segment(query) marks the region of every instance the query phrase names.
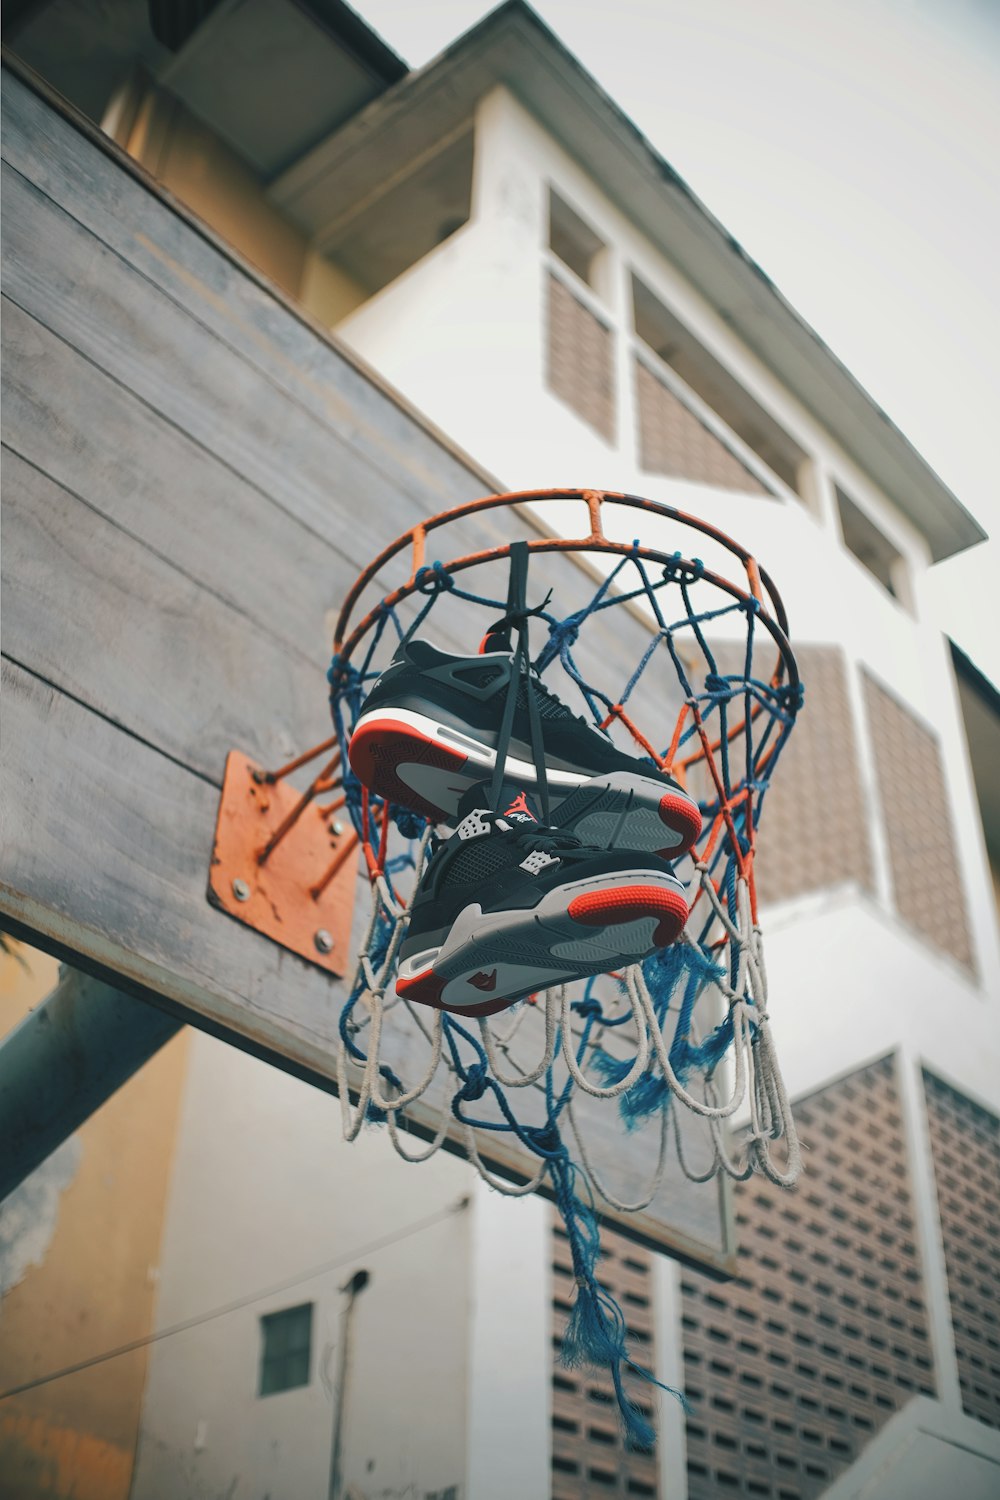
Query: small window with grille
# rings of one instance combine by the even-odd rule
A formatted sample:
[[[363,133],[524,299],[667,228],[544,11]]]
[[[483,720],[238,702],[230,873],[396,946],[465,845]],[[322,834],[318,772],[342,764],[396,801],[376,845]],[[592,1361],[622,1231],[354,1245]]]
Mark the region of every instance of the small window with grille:
[[[259,1391],[261,1397],[307,1385],[309,1381],[311,1349],[313,1304],[307,1303],[261,1317],[261,1353]]]
[[[633,326],[637,341],[635,367],[641,461],[644,469],[729,489],[768,495],[776,492],[768,477],[726,433],[733,435],[795,494],[800,494],[806,452],[636,274],[632,275]],[[722,426],[712,423],[710,413],[721,419]]]
[[[553,394],[611,445],[615,445],[617,428],[617,381],[615,365],[616,334],[600,298],[606,294],[608,247],[559,195],[550,189],[546,327],[546,383]],[[575,274],[564,275],[565,267]]]

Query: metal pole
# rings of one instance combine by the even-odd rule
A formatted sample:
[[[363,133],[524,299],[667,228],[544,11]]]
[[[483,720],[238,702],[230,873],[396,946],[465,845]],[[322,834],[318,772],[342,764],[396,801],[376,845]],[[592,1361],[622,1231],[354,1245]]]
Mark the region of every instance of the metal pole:
[[[363,1269],[356,1272],[340,1290],[346,1294],[347,1300],[341,1315],[341,1331],[333,1425],[333,1435],[329,1492],[329,1500],[342,1500],[341,1459],[343,1420],[349,1371],[350,1347],[354,1306],[356,1298],[369,1283],[370,1275]]]
[[[57,987],[0,1042],[0,1201],[8,1195],[181,1028],[182,1023],[155,1007],[71,969],[64,969]]]

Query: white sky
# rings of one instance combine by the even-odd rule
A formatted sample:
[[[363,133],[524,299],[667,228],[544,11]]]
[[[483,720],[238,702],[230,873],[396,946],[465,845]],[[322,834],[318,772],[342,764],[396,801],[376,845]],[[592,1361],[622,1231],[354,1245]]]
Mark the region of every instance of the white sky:
[[[1000,0],[599,0],[535,0],[536,11],[754,258],[990,534],[992,540],[932,570],[938,622],[1000,686],[1000,488],[996,479],[1000,362]],[[412,67],[420,67],[492,9],[478,0],[353,0],[362,15]]]

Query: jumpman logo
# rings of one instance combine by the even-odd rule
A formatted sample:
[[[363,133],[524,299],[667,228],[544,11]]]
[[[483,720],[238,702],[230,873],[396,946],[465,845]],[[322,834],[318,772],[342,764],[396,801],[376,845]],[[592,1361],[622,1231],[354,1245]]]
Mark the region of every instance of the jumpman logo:
[[[508,817],[519,814],[524,818],[533,821],[537,821],[527,804],[525,791],[521,790],[515,798],[505,812],[504,816]]]

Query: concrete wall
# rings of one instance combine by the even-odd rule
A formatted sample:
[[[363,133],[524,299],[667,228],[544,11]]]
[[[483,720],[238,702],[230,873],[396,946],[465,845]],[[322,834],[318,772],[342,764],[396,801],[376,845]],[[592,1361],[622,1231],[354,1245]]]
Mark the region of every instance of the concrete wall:
[[[157,1500],[164,1495],[320,1495],[329,1481],[344,1285],[361,1268],[371,1279],[354,1306],[353,1345],[344,1397],[343,1478],[366,1495],[402,1497],[465,1483],[471,1317],[486,1288],[473,1280],[471,1171],[444,1154],[417,1168],[398,1161],[384,1132],[372,1127],[351,1147],[341,1142],[337,1101],[199,1034],[193,1037],[155,1320],[159,1330],[196,1320],[153,1346],[132,1500]],[[264,1397],[258,1395],[261,1316],[308,1300],[314,1303],[314,1344],[308,1386]]]

